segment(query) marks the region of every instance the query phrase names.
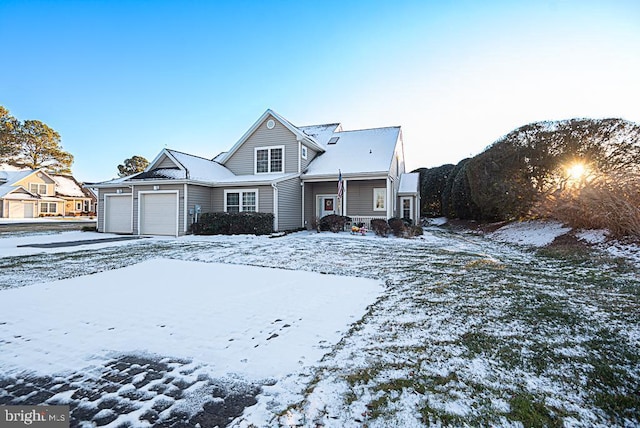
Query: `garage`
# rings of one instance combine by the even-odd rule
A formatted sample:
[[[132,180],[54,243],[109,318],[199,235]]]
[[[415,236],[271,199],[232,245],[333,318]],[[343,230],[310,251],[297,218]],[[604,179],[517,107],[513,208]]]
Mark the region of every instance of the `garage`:
[[[148,193],[144,192],[140,192],[139,197],[139,203],[140,235],[161,235],[178,236],[178,192],[170,192],[154,192]]]
[[[110,233],[132,233],[132,198],[130,194],[116,194],[112,195],[105,195],[105,200],[104,231]]]
[[[9,218],[34,218],[34,202],[14,201],[10,201],[8,204],[9,212]]]

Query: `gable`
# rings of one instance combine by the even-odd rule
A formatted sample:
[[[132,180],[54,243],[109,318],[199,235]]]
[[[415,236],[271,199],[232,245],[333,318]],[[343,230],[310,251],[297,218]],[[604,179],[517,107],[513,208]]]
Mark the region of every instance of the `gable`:
[[[256,149],[260,148],[280,146],[284,147],[284,163],[285,173],[294,173],[298,172],[298,155],[299,145],[297,136],[284,124],[274,115],[269,114],[261,121],[251,134],[247,135],[244,140],[228,158],[224,160],[224,165],[236,175],[243,175],[254,174],[255,170],[255,155]],[[273,124],[273,128],[269,127],[271,120]]]
[[[27,191],[32,192],[31,185],[46,185],[46,193],[38,192],[39,193],[49,195],[55,195],[55,181],[46,173],[42,171],[33,171],[32,173],[21,179],[14,182],[13,185],[16,186],[21,186],[27,190]]]
[[[155,169],[169,169],[178,168],[182,169],[181,165],[179,165],[167,155],[164,149],[148,166],[145,171],[149,171]]]

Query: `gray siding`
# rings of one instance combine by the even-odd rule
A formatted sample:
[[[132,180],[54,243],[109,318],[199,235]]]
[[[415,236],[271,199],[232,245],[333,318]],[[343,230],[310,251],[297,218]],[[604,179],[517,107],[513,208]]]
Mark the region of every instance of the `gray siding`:
[[[347,207],[346,211],[348,216],[386,216],[386,211],[373,211],[373,188],[386,188],[386,181],[381,179],[378,180],[372,180],[348,181],[347,186]]]
[[[165,155],[163,155],[161,160],[156,168],[175,168],[177,165],[170,159]]]
[[[287,230],[293,230],[301,227],[301,208],[302,192],[299,178],[296,178],[284,181],[277,184],[278,192],[278,228],[280,231]]]
[[[106,189],[98,189],[97,224],[97,232],[104,232],[104,210],[105,202],[104,196],[108,194],[117,194],[118,188],[110,188]],[[122,194],[131,194],[131,189],[127,187],[119,188]]]
[[[212,189],[204,186],[188,185],[187,190],[187,210],[188,220],[187,227],[189,231],[194,220],[194,216],[188,214],[190,209],[194,209],[196,204],[201,206],[201,213],[206,213],[211,211]]]
[[[301,172],[304,172],[308,167],[312,160],[317,156],[318,152],[314,150],[307,146],[307,158],[306,160],[301,158]]]
[[[315,206],[313,192],[313,184],[306,182],[304,190],[304,220],[305,222],[304,227],[308,228],[312,227],[313,218],[315,217]]]
[[[209,212],[224,212],[224,188],[212,188],[211,199],[211,204]]]
[[[229,159],[225,162],[225,166],[236,175],[247,175],[254,174],[255,170],[255,148],[260,147],[284,145],[285,147],[284,154],[285,172],[290,173],[298,172],[298,143],[295,135],[290,131],[276,119],[269,115]],[[270,130],[266,127],[266,122],[270,119],[275,120],[275,127]]]
[[[169,190],[178,191],[178,198],[179,202],[178,207],[178,227],[179,235],[184,235],[184,185],[180,184],[160,184],[158,190],[165,191]],[[153,191],[153,185],[135,185],[133,188],[133,233],[138,235],[139,231],[138,217],[139,205],[139,191]],[[168,212],[167,215],[171,215]]]

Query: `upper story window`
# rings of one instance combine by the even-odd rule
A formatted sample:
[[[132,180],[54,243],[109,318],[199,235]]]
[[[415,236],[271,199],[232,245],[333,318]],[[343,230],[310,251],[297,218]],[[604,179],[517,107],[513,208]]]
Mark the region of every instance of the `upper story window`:
[[[47,185],[45,184],[31,183],[29,185],[29,191],[32,193],[42,195],[46,195],[47,193]]]
[[[255,174],[264,173],[280,173],[284,172],[284,146],[275,146],[273,147],[260,147],[255,149]]]
[[[307,147],[303,145],[301,147],[301,155],[302,159],[307,159]]]

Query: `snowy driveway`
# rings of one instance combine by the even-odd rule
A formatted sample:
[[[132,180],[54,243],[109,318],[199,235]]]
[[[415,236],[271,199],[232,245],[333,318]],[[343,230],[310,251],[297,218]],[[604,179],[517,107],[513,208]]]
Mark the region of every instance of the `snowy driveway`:
[[[234,379],[230,389],[260,391],[255,405],[247,408],[233,423],[239,426],[305,425],[346,426],[420,426],[438,422],[456,425],[523,425],[638,426],[640,375],[639,277],[637,268],[599,253],[565,253],[551,249],[536,251],[496,243],[479,236],[429,229],[422,239],[408,240],[324,234],[299,233],[275,239],[264,237],[189,237],[176,240],[151,239],[95,249],[88,248],[0,258],[0,287],[11,288],[116,269],[154,258],[238,264],[370,278],[385,284],[384,292],[352,327],[326,346],[319,361],[294,372],[262,382],[255,377]],[[152,361],[121,366],[126,370],[164,370],[164,378],[180,364],[192,378],[182,386],[187,392],[206,371],[202,366],[188,368],[192,361],[181,359],[179,352],[169,346]],[[130,377],[111,392],[113,402],[108,411],[136,416],[146,397],[132,395],[131,386],[139,387]],[[202,379],[195,407],[202,410],[207,395],[214,404],[221,394],[201,394],[216,388],[215,380]],[[107,378],[114,361],[97,361],[94,382]],[[83,401],[99,405],[99,400],[76,399],[69,393],[72,409],[76,404],[78,416],[84,412]],[[161,414],[170,415],[170,405],[140,420],[153,424]],[[176,405],[175,414],[193,414]],[[71,388],[69,381],[49,383]],[[332,317],[331,306],[326,307],[326,317]],[[180,389],[172,379],[170,386]]]

